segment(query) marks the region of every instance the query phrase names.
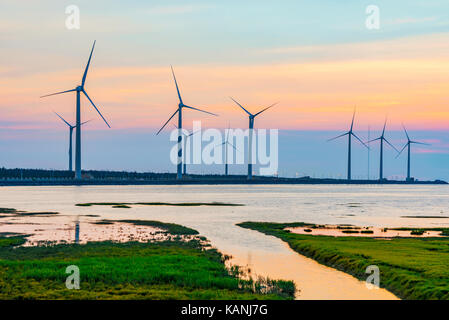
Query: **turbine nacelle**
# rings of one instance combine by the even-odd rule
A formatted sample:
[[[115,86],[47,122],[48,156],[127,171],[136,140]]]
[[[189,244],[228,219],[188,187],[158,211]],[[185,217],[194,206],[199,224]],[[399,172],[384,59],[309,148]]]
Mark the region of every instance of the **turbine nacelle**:
[[[161,132],[174,116],[178,113],[180,113],[183,108],[185,108],[195,110],[200,112],[209,114],[214,116],[218,116],[219,115],[190,106],[184,104],[181,96],[178,84],[176,78],[176,77],[172,66],[171,69],[177,92],[177,93],[179,100],[178,108],[171,116],[156,134],[157,135]]]
[[[101,118],[102,118],[106,125],[110,128],[110,126],[97,107],[87,93],[84,88],[85,83],[89,67],[94,49],[95,45],[95,40],[90,54],[83,76],[81,85],[78,86],[74,89],[72,89],[42,96],[40,98],[56,95],[72,92],[76,91],[77,92],[82,92],[89,101],[93,107],[97,112]]]

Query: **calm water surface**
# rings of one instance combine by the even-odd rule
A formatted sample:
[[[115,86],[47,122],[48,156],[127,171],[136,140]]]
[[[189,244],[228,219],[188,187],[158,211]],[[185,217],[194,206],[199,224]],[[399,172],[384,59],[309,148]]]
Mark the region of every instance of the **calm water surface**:
[[[57,211],[66,216],[66,225],[72,225],[78,215],[80,222],[94,219],[84,215],[99,215],[98,219],[150,219],[181,224],[196,229],[205,236],[221,251],[232,255],[236,263],[250,266],[258,274],[272,277],[294,279],[301,291],[298,298],[311,299],[347,299],[360,298],[384,299],[395,297],[384,290],[368,290],[363,283],[348,275],[323,266],[294,252],[278,239],[235,226],[236,223],[244,221],[303,222],[326,224],[353,224],[359,226],[398,227],[402,226],[415,227],[449,227],[449,219],[428,219],[406,218],[402,216],[434,216],[449,217],[449,186],[330,186],[326,185],[308,186],[256,186],[128,186],[0,187],[0,206],[29,211]],[[94,202],[209,202],[213,201],[245,204],[240,207],[207,207],[137,206],[130,209],[121,209],[101,206],[75,207],[75,203]],[[33,217],[19,218],[31,222]],[[0,224],[0,233],[7,227]]]

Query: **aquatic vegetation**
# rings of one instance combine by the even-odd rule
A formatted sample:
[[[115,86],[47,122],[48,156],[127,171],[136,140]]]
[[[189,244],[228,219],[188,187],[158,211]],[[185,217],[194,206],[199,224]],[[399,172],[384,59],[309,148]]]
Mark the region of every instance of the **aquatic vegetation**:
[[[12,247],[21,245],[26,242],[26,236],[22,235],[15,235],[17,234],[12,235],[7,233],[4,233],[0,234],[0,248],[6,247],[10,248]]]
[[[91,224],[102,225],[110,225],[114,224],[114,221],[104,220],[98,220],[100,221],[95,221],[91,222]]]
[[[157,206],[245,206],[242,204],[224,203],[220,202],[200,203],[202,202],[194,203],[180,203],[158,202],[140,202],[128,203],[122,202],[124,203],[114,202],[95,202],[93,203],[80,203],[75,205],[78,206],[86,207],[95,206],[111,206],[117,208],[128,208],[133,205]]]
[[[0,208],[0,214],[13,214],[17,213],[17,210],[13,208]]]
[[[443,236],[449,236],[449,228],[438,228],[440,227],[432,228],[416,228],[402,227],[400,228],[389,228],[388,230],[407,231],[411,231],[420,232],[422,231],[421,235],[422,234],[426,231],[441,231],[440,235]],[[387,228],[384,229],[387,230]]]
[[[83,245],[65,244],[50,246],[26,247],[14,247],[21,238],[0,238],[0,299],[248,299],[293,299],[294,284],[289,281],[264,279],[264,281],[244,280],[232,274],[224,265],[224,257],[215,249],[207,249],[198,241],[170,241],[150,243],[126,242],[128,243],[96,242]],[[67,275],[65,271],[68,265],[77,265],[80,271],[80,290],[68,290],[65,285]]]
[[[345,229],[340,232],[348,234],[355,233],[360,233],[360,231],[358,230],[349,229]]]
[[[401,216],[401,218],[413,218],[430,219],[449,219],[449,216]]]
[[[245,222],[237,224],[241,227],[259,231],[265,234],[275,236],[288,243],[292,249],[323,264],[348,273],[362,280],[366,279],[367,275],[365,271],[368,265],[377,265],[380,270],[380,285],[402,298],[409,299],[449,299],[449,270],[447,266],[449,262],[449,238],[393,238],[387,241],[368,237],[358,237],[344,236],[340,237],[307,235],[287,232],[283,228],[296,226],[298,224],[282,223]]]
[[[108,222],[112,222],[129,223],[134,225],[145,226],[149,226],[162,229],[171,234],[176,235],[195,235],[200,234],[195,230],[181,225],[170,223],[166,223],[158,221],[148,220],[102,220]]]
[[[56,215],[60,213],[58,212],[35,212],[19,211],[13,208],[0,208],[0,214],[2,214],[0,217],[22,216],[41,216]]]
[[[56,215],[60,213],[58,212],[17,212],[16,216],[41,216]]]

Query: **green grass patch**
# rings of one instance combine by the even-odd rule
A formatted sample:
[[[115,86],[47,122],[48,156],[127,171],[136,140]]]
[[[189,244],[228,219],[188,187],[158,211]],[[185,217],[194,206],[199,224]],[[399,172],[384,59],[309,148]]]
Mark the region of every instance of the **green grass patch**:
[[[393,238],[389,240],[384,240],[367,237],[356,237],[346,236],[338,237],[297,234],[284,231],[284,228],[298,226],[298,224],[283,223],[244,222],[237,225],[242,227],[259,231],[268,235],[276,236],[289,244],[292,249],[323,264],[351,274],[364,281],[368,276],[365,272],[367,265],[377,265],[380,270],[380,285],[402,298],[409,299],[449,299],[449,239],[445,238]]]
[[[345,229],[341,231],[342,233],[349,234],[357,234],[361,232],[358,230],[349,229]]]
[[[94,202],[92,203],[80,203],[75,205],[78,206],[86,207],[95,206],[111,206],[117,208],[125,208],[134,205],[157,206],[245,206],[242,204],[224,203],[220,202],[200,203],[202,202],[194,203],[180,203],[158,202],[139,202],[129,203],[107,202]]]
[[[105,223],[110,222],[114,222],[127,223],[132,224],[138,226],[148,226],[162,229],[171,234],[176,235],[199,235],[198,231],[181,225],[176,224],[150,220],[103,220]]]
[[[60,213],[58,212],[35,212],[19,211],[13,208],[0,208],[0,214],[2,214],[1,217],[20,216],[41,216],[56,215]]]
[[[406,227],[402,227],[400,228],[388,228],[388,230],[407,231],[421,232],[423,233],[426,231],[439,231],[441,232],[440,235],[445,236],[449,236],[449,228],[414,228]],[[387,231],[387,228],[386,229]]]
[[[113,208],[132,208],[130,206],[122,204],[118,205],[115,205],[111,207]]]
[[[3,232],[0,236],[0,248],[10,248],[21,245],[26,242],[26,236],[20,235],[15,235],[9,236],[8,234],[4,233]]]
[[[13,208],[0,208],[0,214],[16,214],[17,212],[17,210]]]
[[[449,217],[449,216],[401,216],[401,218],[411,218],[428,219],[448,219]]]
[[[293,299],[294,283],[287,281],[265,279],[256,281],[241,280],[237,275],[240,271],[236,267],[229,271],[224,264],[225,258],[215,249],[206,250],[199,241],[172,241],[149,243],[127,242],[128,243],[94,242],[83,245],[73,245],[69,244],[49,246],[29,247],[13,247],[12,238],[0,240],[0,299],[250,299]],[[79,266],[80,273],[80,290],[68,290],[65,285],[67,275],[66,268],[71,265]]]

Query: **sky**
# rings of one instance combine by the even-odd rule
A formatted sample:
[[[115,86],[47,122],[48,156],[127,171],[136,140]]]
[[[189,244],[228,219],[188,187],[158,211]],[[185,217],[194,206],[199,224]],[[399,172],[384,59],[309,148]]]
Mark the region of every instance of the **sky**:
[[[412,175],[420,179],[449,179],[449,104],[447,94],[449,83],[449,3],[445,1],[328,1],[233,1],[113,1],[76,1],[46,0],[25,2],[2,0],[0,14],[0,166],[63,169],[67,168],[68,129],[52,112],[57,112],[71,122],[75,120],[75,97],[73,93],[41,99],[41,95],[73,88],[79,84],[93,41],[97,41],[86,83],[86,90],[111,125],[108,129],[86,99],[82,98],[82,119],[91,121],[83,127],[83,169],[99,169],[174,172],[175,168],[168,159],[173,143],[169,141],[169,129],[156,137],[156,132],[176,109],[178,101],[169,65],[174,66],[184,103],[221,115],[213,117],[190,110],[184,113],[184,126],[190,130],[193,120],[201,120],[204,128],[248,128],[248,117],[228,97],[233,97],[254,113],[278,101],[276,106],[256,118],[256,128],[279,129],[279,176],[345,177],[346,173],[347,140],[325,141],[349,129],[353,109],[357,109],[354,130],[364,140],[378,136],[388,116],[387,137],[399,150],[407,140],[401,126],[406,126],[412,138],[429,144],[412,148]],[[353,177],[378,177],[379,157],[378,144],[371,144],[369,171],[367,150],[355,141],[353,147]],[[395,150],[385,148],[385,177],[403,178],[406,172],[405,153],[396,159]],[[80,29],[67,29],[65,8],[74,4],[80,9]],[[376,5],[379,9],[379,29],[367,29],[367,5]],[[222,173],[222,166],[191,165],[188,169],[194,173]],[[246,173],[245,165],[235,165],[230,168],[232,173]]]

